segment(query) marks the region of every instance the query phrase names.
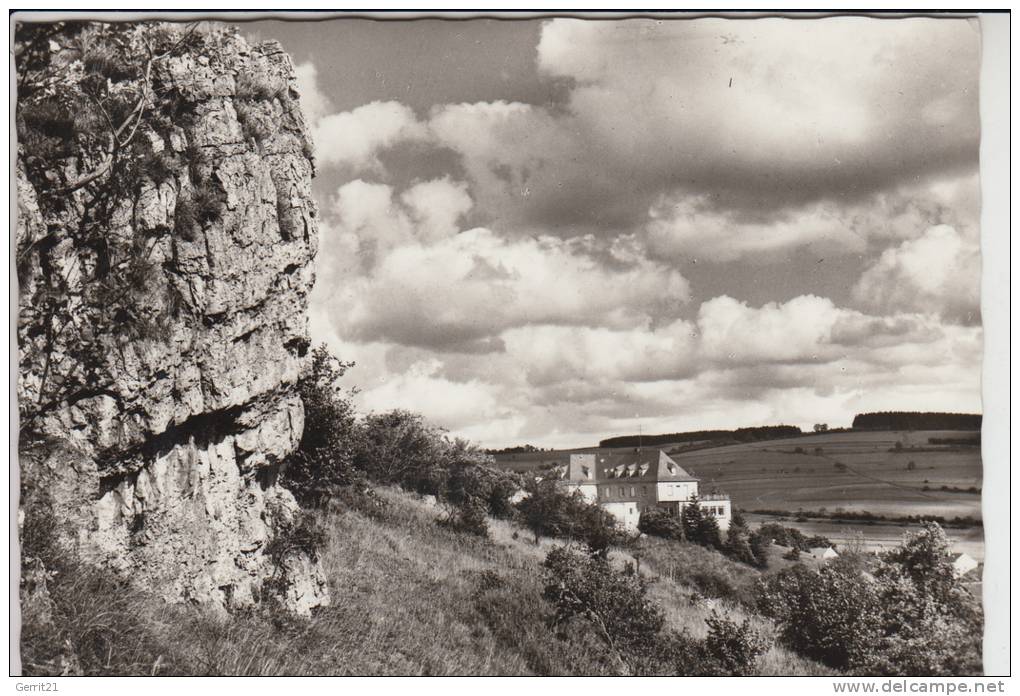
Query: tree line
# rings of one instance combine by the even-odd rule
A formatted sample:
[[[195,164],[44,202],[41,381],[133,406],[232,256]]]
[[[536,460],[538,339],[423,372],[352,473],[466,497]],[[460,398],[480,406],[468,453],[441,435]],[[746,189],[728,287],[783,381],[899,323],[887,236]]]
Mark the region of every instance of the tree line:
[[[672,443],[701,441],[706,440],[732,440],[738,442],[750,442],[800,436],[804,433],[796,426],[783,425],[738,428],[733,430],[703,430],[654,435],[628,435],[609,438],[599,442],[599,446],[604,448],[621,447],[654,446]]]
[[[852,425],[854,430],[980,430],[982,423],[982,414],[974,414],[931,412],[912,412],[891,411],[863,413],[855,415]]]

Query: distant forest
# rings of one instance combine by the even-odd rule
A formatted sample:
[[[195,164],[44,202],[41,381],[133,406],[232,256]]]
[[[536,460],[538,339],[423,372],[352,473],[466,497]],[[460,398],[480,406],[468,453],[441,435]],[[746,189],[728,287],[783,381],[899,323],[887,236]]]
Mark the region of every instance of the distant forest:
[[[653,446],[674,443],[727,440],[739,442],[751,442],[800,436],[804,434],[798,427],[786,425],[751,427],[732,430],[707,430],[651,435],[628,435],[609,438],[599,442],[599,448],[622,447]],[[928,412],[875,412],[858,414],[853,419],[852,430],[981,430],[982,414],[971,414]],[[517,451],[527,451],[521,447]]]
[[[933,412],[876,412],[856,415],[852,425],[853,429],[864,430],[980,430],[982,425],[982,414],[945,413]]]
[[[610,438],[599,442],[599,447],[629,447],[662,445],[669,443],[690,442],[712,440],[731,440],[739,442],[750,442],[762,440],[768,440],[799,436],[803,434],[800,428],[786,425],[739,428],[734,430],[707,430],[655,435],[629,435]]]

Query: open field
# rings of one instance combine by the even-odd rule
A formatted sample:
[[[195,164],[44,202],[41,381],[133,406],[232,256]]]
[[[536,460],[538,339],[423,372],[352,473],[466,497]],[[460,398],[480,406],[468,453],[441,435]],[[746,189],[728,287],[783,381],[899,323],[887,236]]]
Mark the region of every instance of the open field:
[[[856,432],[810,435],[799,438],[734,445],[675,454],[676,461],[701,479],[703,490],[720,489],[730,494],[735,505],[743,509],[824,510],[830,512],[841,509],[887,516],[936,515],[948,518],[969,516],[980,519],[981,460],[979,447],[935,447],[928,445],[928,438],[962,437],[970,433],[929,431],[897,432]]]
[[[948,431],[857,431],[807,435],[803,437],[682,450],[683,446],[661,445],[676,461],[701,480],[701,490],[707,493],[716,490],[730,494],[735,507],[747,510],[821,511],[831,513],[839,510],[893,517],[920,515],[981,518],[981,498],[982,464],[979,446],[932,446],[929,438],[967,438],[977,436],[976,432]],[[822,534],[841,544],[850,528],[863,531],[870,549],[897,545],[907,527],[896,523],[863,524],[815,519],[797,524],[788,518],[784,523],[810,534]],[[594,451],[598,448],[501,455],[496,461],[521,471],[534,470],[567,461],[571,452]],[[947,529],[956,549],[983,561],[983,529]],[[751,515],[755,522],[767,519]]]

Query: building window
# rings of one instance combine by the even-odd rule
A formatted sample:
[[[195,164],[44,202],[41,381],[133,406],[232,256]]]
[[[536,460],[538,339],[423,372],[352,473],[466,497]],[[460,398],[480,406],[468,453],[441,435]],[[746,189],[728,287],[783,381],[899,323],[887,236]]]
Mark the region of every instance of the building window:
[[[631,485],[630,492],[631,497],[634,497],[635,495],[635,487]]]

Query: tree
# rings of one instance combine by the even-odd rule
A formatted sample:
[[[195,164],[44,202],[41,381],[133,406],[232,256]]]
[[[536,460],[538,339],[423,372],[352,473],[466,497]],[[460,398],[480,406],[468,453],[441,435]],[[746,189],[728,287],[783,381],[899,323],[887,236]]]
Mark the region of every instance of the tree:
[[[704,511],[701,506],[699,497],[695,494],[683,506],[681,512],[681,522],[685,538],[690,541],[703,545],[708,545],[703,533],[706,529],[706,516]]]
[[[750,533],[742,516],[734,515],[731,519],[731,523],[727,533],[726,541],[723,547],[724,553],[731,558],[753,566],[760,565],[750,544]]]
[[[532,532],[535,538],[535,544],[538,545],[542,536],[564,536],[568,528],[568,523],[566,519],[566,503],[560,498],[564,495],[559,489],[555,481],[546,479],[536,484],[530,492],[529,496],[520,502],[517,506],[523,522]]]
[[[298,382],[298,389],[305,407],[305,425],[298,448],[285,461],[282,468],[282,481],[304,505],[319,505],[330,499],[338,487],[357,486],[364,489],[366,485],[363,474],[355,468],[354,460],[359,448],[361,432],[356,422],[352,398],[354,392],[344,391],[339,385],[340,380],[353,363],[344,363],[333,356],[324,345],[314,348],[308,369]]]
[[[768,549],[772,541],[759,531],[755,531],[749,535],[748,542],[757,567],[764,569],[768,566]]]
[[[364,418],[363,428],[364,438],[356,460],[357,466],[371,478],[382,483],[398,483],[412,490],[439,496],[445,484],[441,470],[437,465],[446,456],[443,430],[427,424],[421,415],[400,409],[389,412],[369,415]]]
[[[822,423],[813,425],[814,432],[819,433],[827,432],[829,428],[828,424]]]
[[[535,534],[535,544],[539,543],[541,536],[559,537],[578,541],[585,544],[591,552],[606,556],[610,545],[621,539],[622,535],[614,516],[600,506],[589,503],[578,490],[570,494],[562,491],[554,480],[546,480],[535,485],[529,496],[520,502],[517,506],[523,522]]]

